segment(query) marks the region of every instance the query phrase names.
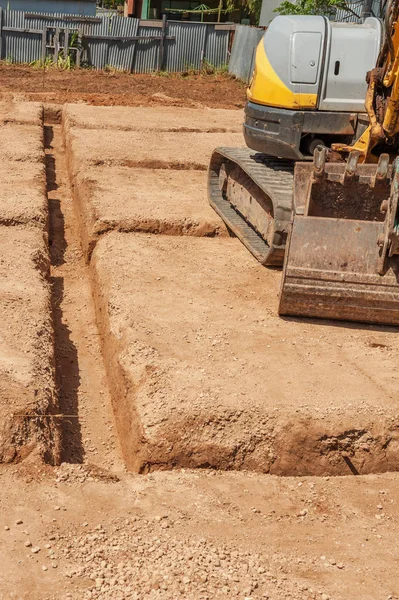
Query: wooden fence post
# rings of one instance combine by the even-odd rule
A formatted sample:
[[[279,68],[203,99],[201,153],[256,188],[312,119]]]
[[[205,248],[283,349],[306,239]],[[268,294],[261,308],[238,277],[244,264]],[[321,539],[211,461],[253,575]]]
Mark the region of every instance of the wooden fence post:
[[[2,53],[3,32],[3,10],[0,6],[0,60],[3,58]]]
[[[60,31],[59,27],[56,27],[55,31],[54,46],[54,63],[58,64],[59,51]]]
[[[166,14],[163,14],[162,23],[161,36],[159,44],[158,61],[158,71],[162,70],[163,61],[164,57],[164,49],[166,33],[167,22],[167,18]]]
[[[44,23],[42,33],[41,52],[41,60],[44,66],[46,57],[47,37],[47,28],[45,24]]]

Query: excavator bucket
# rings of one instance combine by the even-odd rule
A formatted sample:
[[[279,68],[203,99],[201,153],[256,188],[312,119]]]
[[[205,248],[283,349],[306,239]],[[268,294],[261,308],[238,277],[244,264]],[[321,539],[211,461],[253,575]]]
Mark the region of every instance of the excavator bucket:
[[[398,215],[399,161],[389,166],[389,156],[382,154],[378,164],[358,164],[358,153],[352,153],[346,163],[325,163],[326,151],[319,149],[315,154],[314,163],[297,163],[294,175],[295,212],[287,244],[280,295],[279,314],[399,325],[399,272]]]

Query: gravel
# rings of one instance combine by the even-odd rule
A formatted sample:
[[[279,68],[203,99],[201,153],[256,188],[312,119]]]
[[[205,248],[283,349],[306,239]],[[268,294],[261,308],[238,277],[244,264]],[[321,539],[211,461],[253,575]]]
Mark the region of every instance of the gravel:
[[[106,600],[150,600],[158,598],[165,600],[210,600],[222,598],[235,598],[251,600],[266,598],[273,600],[320,600],[326,596],[321,589],[314,590],[287,576],[287,565],[279,557],[243,551],[238,548],[215,542],[209,539],[190,536],[184,539],[173,532],[173,523],[167,516],[163,515],[150,520],[134,518],[114,521],[106,528],[100,524],[94,527],[84,523],[85,528],[72,531],[67,535],[53,534],[55,554],[59,557],[59,563],[64,577],[79,588],[79,594],[71,597],[87,600],[101,599]],[[87,587],[82,591],[83,581]]]

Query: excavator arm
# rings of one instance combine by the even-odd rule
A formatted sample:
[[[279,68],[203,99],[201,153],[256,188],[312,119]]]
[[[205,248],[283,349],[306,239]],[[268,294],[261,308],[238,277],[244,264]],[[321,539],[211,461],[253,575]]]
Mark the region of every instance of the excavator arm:
[[[367,74],[368,86],[365,102],[365,106],[369,119],[369,126],[353,145],[333,144],[331,149],[342,154],[353,152],[359,152],[359,162],[375,162],[378,149],[384,148],[389,152],[391,148],[397,153],[398,142],[395,138],[399,132],[399,26],[398,22],[399,12],[399,0],[389,0],[385,15],[385,40],[378,58],[376,67]]]

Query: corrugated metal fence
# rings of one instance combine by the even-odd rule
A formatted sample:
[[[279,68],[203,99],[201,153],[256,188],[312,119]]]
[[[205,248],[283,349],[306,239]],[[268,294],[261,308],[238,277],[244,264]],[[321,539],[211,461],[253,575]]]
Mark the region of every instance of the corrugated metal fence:
[[[74,33],[79,34],[82,41],[81,64],[100,69],[107,67],[121,69],[137,73],[153,71],[157,69],[162,28],[160,22],[151,22],[111,15],[91,18],[58,14],[42,15],[9,10],[2,12],[0,36],[1,59],[16,63],[29,63],[43,59],[47,39],[48,50],[48,31],[68,32],[69,40]],[[227,27],[221,24],[168,21],[166,26],[162,64],[162,68],[168,71],[177,72],[190,68],[200,69],[205,60],[216,67],[227,65],[229,58],[229,39],[232,27]],[[122,39],[127,38],[150,38],[148,39]]]
[[[255,53],[257,47],[261,39],[265,32],[264,28],[249,27],[242,25],[237,25],[234,38],[228,72],[243,80],[248,82],[251,76],[253,70]]]
[[[361,17],[364,4],[364,0],[355,0],[351,2],[347,2],[347,8],[339,8],[337,9],[333,20],[341,22],[361,22]],[[381,4],[380,0],[373,0],[371,7],[371,12],[373,16],[377,17],[381,17]]]

